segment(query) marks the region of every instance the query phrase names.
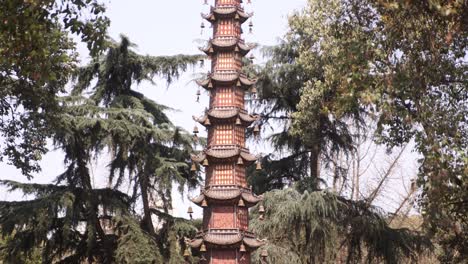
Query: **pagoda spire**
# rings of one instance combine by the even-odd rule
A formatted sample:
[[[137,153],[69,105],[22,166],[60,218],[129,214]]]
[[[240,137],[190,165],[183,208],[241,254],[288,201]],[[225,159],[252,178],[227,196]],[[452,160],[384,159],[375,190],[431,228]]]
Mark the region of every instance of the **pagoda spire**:
[[[193,203],[203,208],[203,228],[193,240],[186,241],[193,251],[202,255],[201,263],[218,264],[250,264],[252,252],[266,243],[262,240],[257,239],[255,235],[249,231],[249,209],[263,201],[263,196],[256,196],[248,186],[246,179],[246,167],[257,164],[257,169],[261,169],[259,157],[252,154],[246,146],[245,132],[247,127],[257,124],[259,120],[258,116],[249,114],[245,107],[245,94],[254,92],[256,80],[248,77],[242,70],[244,58],[256,45],[245,43],[242,37],[242,25],[251,18],[252,14],[245,12],[241,0],[215,0],[215,5],[211,7],[208,14],[202,14],[202,18],[212,24],[213,34],[206,46],[200,49],[212,59],[211,70],[204,78],[197,81],[198,85],[208,91],[210,95],[209,107],[201,117],[193,118],[208,130],[208,143],[206,148],[201,152],[192,155],[192,171],[196,171],[203,167],[206,174],[205,185],[202,189],[200,195],[191,199]],[[189,207],[189,214],[193,213],[193,209]],[[258,124],[254,130],[259,131]],[[202,22],[202,29],[206,26]],[[199,132],[197,127],[194,132]],[[251,21],[248,25],[252,27]]]

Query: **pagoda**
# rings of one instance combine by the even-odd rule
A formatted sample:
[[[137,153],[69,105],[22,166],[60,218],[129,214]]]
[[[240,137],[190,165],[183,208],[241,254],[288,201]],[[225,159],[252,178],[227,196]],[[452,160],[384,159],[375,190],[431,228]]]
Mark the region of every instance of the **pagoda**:
[[[249,231],[249,209],[262,201],[262,197],[254,195],[246,180],[246,167],[255,164],[258,170],[262,168],[258,157],[251,154],[246,146],[246,129],[254,124],[253,132],[257,135],[260,131],[258,124],[259,117],[248,113],[245,108],[245,93],[254,94],[256,81],[242,72],[243,59],[256,46],[252,44],[246,44],[242,38],[242,26],[252,15],[244,11],[241,0],[215,0],[215,6],[210,8],[209,14],[202,14],[203,19],[211,23],[213,30],[213,35],[206,46],[200,49],[212,60],[211,70],[206,77],[197,81],[198,85],[208,91],[210,95],[209,107],[201,117],[193,118],[208,130],[207,146],[202,152],[192,155],[192,171],[197,171],[201,169],[206,173],[205,184],[199,196],[191,199],[193,203],[203,208],[203,230],[199,232],[193,240],[187,241],[190,248],[201,255],[201,263],[216,264],[251,264],[251,252],[265,244],[263,240],[257,239],[255,235]],[[259,211],[263,219],[264,208],[260,204]],[[195,137],[199,131],[197,125],[194,129]],[[189,214],[193,214],[193,209],[189,207]],[[249,22],[250,31],[253,23]],[[206,26],[202,22],[202,29]],[[189,256],[187,251],[184,256]],[[265,251],[261,255],[265,257]]]

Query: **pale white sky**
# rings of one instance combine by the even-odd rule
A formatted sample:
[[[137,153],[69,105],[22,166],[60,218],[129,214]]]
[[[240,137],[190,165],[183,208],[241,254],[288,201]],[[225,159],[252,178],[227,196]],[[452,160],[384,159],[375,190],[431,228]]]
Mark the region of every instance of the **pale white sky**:
[[[126,35],[138,46],[137,50],[140,54],[159,55],[192,54],[199,54],[198,46],[202,46],[201,40],[208,40],[212,31],[206,27],[204,34],[200,35],[201,13],[208,13],[209,5],[203,5],[203,0],[139,0],[125,1],[114,0],[107,3],[108,9],[107,15],[111,18],[111,25],[109,31],[111,37],[118,40],[120,34]],[[157,87],[146,84],[139,85],[138,90],[158,102],[179,110],[169,114],[174,123],[190,131],[193,127],[192,115],[200,115],[208,104],[207,96],[203,96],[200,103],[195,103],[197,86],[191,81],[201,72],[190,71],[168,88],[162,81]],[[247,11],[254,12],[254,34],[245,34],[245,39],[249,42],[255,42],[261,45],[274,45],[287,29],[287,16],[294,10],[304,6],[307,0],[252,0],[252,4],[245,6]],[[36,175],[32,182],[39,183],[49,183],[52,179],[63,171],[63,157],[60,152],[52,152],[44,157],[42,163],[42,172]],[[4,163],[0,163],[0,179],[10,179],[25,182],[26,178],[15,168]],[[181,207],[182,200],[179,195],[174,195],[176,206],[175,216],[186,216],[187,199]],[[16,200],[22,197],[20,193],[8,193],[0,187],[0,200]],[[97,180],[106,174],[104,161],[94,165],[94,175]],[[86,50],[83,45],[79,45],[79,50],[83,63],[88,60]],[[100,186],[100,181],[95,183]],[[196,214],[201,213],[197,209]]]
[[[140,54],[159,55],[192,54],[200,54],[198,48],[203,43],[199,41],[209,39],[211,32],[210,28],[205,29],[204,34],[200,36],[201,12],[207,13],[209,6],[203,5],[203,0],[143,0],[121,1],[115,0],[108,2],[108,15],[112,21],[109,31],[111,37],[118,40],[121,33],[127,36],[138,46],[137,50]],[[155,87],[147,83],[141,84],[137,89],[153,100],[179,110],[168,114],[174,123],[190,131],[195,126],[191,115],[200,115],[208,104],[207,96],[202,96],[200,104],[195,102],[197,86],[191,81],[201,72],[198,70],[189,72],[168,88],[163,81]],[[252,0],[252,5],[246,5],[247,11],[254,12],[254,33],[243,35],[248,42],[255,42],[261,45],[274,45],[287,29],[287,17],[291,12],[304,6],[307,0]],[[42,163],[43,171],[34,178],[33,182],[40,183],[49,183],[52,179],[63,171],[63,157],[60,152],[52,152],[44,157]],[[387,183],[390,187],[388,192],[378,201],[379,205],[391,211],[398,206],[398,201],[404,191],[402,184],[403,180],[398,177]],[[417,157],[409,150],[404,157],[396,175],[403,175],[406,185],[417,169],[415,161]],[[20,181],[27,180],[13,167],[0,162],[0,179],[10,179]],[[175,204],[175,215],[187,217],[186,212],[188,205],[187,198],[183,201],[179,194],[174,194]],[[104,179],[106,174],[105,160],[93,165],[93,170],[97,186],[104,186],[98,179]],[[23,197],[18,193],[8,193],[0,187],[0,200],[14,200]],[[84,46],[80,45],[79,50],[83,63],[88,60]],[[375,181],[362,182],[364,190],[376,185]],[[252,152],[257,153],[266,149],[259,146],[252,146]],[[376,163],[382,163],[386,156],[382,153],[381,159]],[[196,216],[200,215],[200,210],[194,206]],[[254,52],[258,59],[258,52]],[[380,170],[377,166],[375,172]]]

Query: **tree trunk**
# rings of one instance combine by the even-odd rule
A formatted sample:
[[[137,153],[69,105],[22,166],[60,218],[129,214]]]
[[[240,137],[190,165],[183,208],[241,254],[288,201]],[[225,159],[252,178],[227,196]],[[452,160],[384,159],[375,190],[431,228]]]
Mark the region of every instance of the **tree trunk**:
[[[320,147],[316,145],[312,147],[310,157],[310,176],[311,180],[310,182],[311,186],[310,186],[312,190],[318,190],[320,186],[319,187],[320,171],[320,156],[321,150],[320,152]]]
[[[142,201],[143,205],[144,215],[142,222],[142,225],[143,229],[151,234],[155,233],[151,215],[149,200],[148,195],[148,186],[149,184],[148,177],[144,176],[145,175],[140,175],[140,186]]]

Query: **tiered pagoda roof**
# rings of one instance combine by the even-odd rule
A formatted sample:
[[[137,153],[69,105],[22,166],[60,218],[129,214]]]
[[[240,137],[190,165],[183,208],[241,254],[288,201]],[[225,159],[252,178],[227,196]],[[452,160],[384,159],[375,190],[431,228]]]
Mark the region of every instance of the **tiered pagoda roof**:
[[[219,109],[219,108],[212,109],[207,111],[204,116],[199,118],[193,117],[194,120],[201,124],[205,126],[210,126],[211,123],[218,121],[227,120],[235,118],[239,118],[243,122],[244,122],[246,126],[250,126],[251,124],[259,119],[259,115],[250,115],[246,110],[240,109],[236,107],[230,108],[223,108]],[[206,121],[209,120],[209,122]]]
[[[191,159],[195,162],[200,163],[208,159],[214,159],[225,160],[227,163],[230,160],[237,160],[240,156],[246,164],[251,164],[259,159],[258,157],[253,155],[249,153],[248,149],[242,148],[238,146],[227,146],[223,147],[216,148],[216,147],[209,148],[198,154],[193,154]]]
[[[264,245],[265,245],[265,240],[261,240],[257,239],[253,233],[247,232],[240,232],[237,230],[219,230],[222,232],[216,232],[216,230],[212,230],[211,232],[200,232],[197,234],[195,239],[189,242],[189,245],[194,248],[199,248],[203,243],[207,243],[211,246],[217,247],[238,246],[241,244],[243,244],[251,249],[256,249]]]
[[[232,72],[218,72],[212,73],[207,75],[207,77],[196,81],[198,85],[206,89],[211,89],[217,85],[227,85],[235,83],[236,86],[244,88],[246,90],[250,89],[254,85],[256,84],[257,80],[249,78],[243,73],[234,71]]]
[[[199,49],[209,56],[212,61],[211,70],[206,77],[196,81],[198,85],[210,92],[210,102],[209,109],[200,117],[192,117],[195,121],[206,127],[208,131],[207,147],[202,151],[192,155],[191,171],[195,172],[201,169],[206,173],[205,183],[201,190],[199,195],[190,199],[195,204],[203,208],[203,232],[198,233],[194,239],[187,241],[188,246],[201,254],[201,263],[218,264],[234,263],[245,264],[251,264],[250,253],[265,244],[265,241],[257,239],[253,233],[249,232],[249,209],[263,201],[263,196],[256,196],[248,186],[246,178],[246,168],[256,162],[258,171],[261,167],[260,157],[251,154],[245,146],[245,129],[255,123],[254,134],[259,132],[259,116],[250,114],[245,110],[245,95],[248,90],[254,93],[257,80],[249,77],[242,72],[244,57],[257,46],[253,44],[246,44],[242,38],[242,24],[250,18],[253,14],[245,12],[242,6],[242,0],[216,0],[214,5],[208,14],[202,14],[203,18],[213,24],[213,35],[205,47]],[[195,137],[199,131],[196,125],[194,129]],[[264,210],[263,205],[259,204],[259,212]],[[193,208],[189,207],[188,213],[193,214]],[[252,29],[251,21],[248,26]],[[260,220],[264,216],[261,212]],[[202,23],[202,29],[206,26]]]
[[[242,23],[243,23],[253,16],[253,13],[246,13],[242,7],[238,6],[220,6],[216,7],[212,7],[209,14],[202,14],[202,17],[208,21],[212,23],[213,23],[222,18],[234,18],[238,20]]]
[[[192,202],[200,206],[202,206],[203,201],[207,201],[209,203],[216,202],[239,201],[241,198],[245,204],[247,208],[255,206],[258,203],[263,200],[263,196],[257,196],[253,194],[251,190],[238,186],[215,186],[211,187],[211,186],[206,189],[202,191],[200,195],[196,197],[191,199]]]
[[[244,56],[257,46],[256,44],[250,43],[244,43],[244,41],[238,38],[234,37],[227,37],[229,38],[223,37],[225,38],[217,38],[210,40],[206,46],[207,47],[200,48],[200,50],[210,56],[215,52],[218,51],[234,50],[239,52]]]

